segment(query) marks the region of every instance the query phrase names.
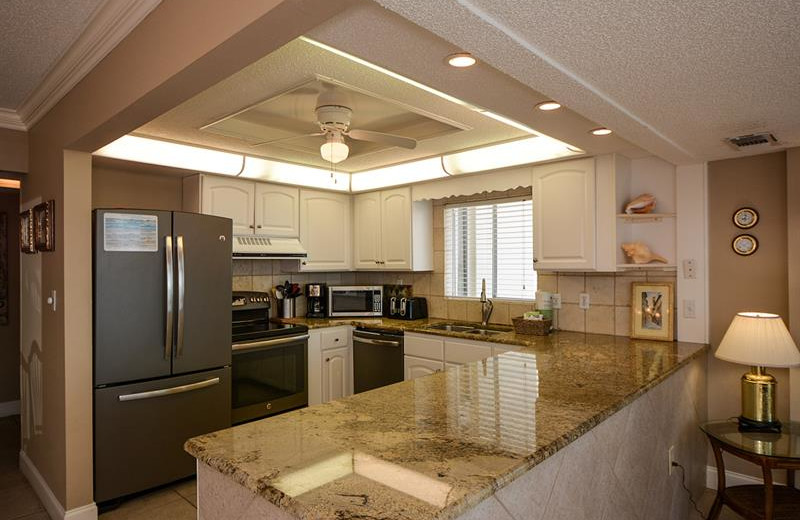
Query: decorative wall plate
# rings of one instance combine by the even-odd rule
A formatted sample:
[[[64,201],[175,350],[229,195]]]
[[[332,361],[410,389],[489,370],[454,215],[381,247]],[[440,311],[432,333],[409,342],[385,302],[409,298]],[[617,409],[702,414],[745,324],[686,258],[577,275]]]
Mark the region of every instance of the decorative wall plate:
[[[758,223],[759,215],[755,209],[748,207],[742,207],[735,212],[733,216],[733,221],[736,226],[741,229],[748,229],[753,227]]]
[[[754,236],[747,234],[742,234],[734,238],[732,242],[732,248],[738,255],[747,256],[752,254],[758,249],[758,241]]]

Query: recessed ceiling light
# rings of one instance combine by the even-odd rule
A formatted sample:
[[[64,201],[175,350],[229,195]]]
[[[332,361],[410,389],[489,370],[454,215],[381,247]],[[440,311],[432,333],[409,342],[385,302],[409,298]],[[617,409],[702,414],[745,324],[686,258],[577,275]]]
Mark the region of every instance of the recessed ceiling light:
[[[551,111],[556,110],[562,107],[561,104],[554,101],[546,101],[536,105],[536,108],[543,111]]]
[[[609,129],[604,127],[599,127],[601,128],[596,128],[590,131],[590,133],[596,136],[604,136],[608,135],[612,133],[612,130]]]
[[[460,68],[464,68],[472,66],[476,63],[476,59],[469,53],[458,53],[447,56],[447,60],[448,64],[454,67]]]

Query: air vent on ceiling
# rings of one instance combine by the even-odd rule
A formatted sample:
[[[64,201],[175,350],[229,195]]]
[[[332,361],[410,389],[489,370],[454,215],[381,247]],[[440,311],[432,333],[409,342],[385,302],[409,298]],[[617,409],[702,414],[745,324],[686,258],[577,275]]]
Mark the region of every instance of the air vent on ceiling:
[[[778,143],[778,141],[774,135],[768,132],[753,134],[727,138],[725,140],[731,147],[737,150],[749,149],[766,145],[774,145]]]

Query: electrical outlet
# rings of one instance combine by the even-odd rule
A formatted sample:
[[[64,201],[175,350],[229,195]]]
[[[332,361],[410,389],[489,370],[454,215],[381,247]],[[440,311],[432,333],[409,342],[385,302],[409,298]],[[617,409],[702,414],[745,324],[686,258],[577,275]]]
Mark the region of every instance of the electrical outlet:
[[[668,461],[669,465],[668,470],[668,475],[671,476],[673,472],[673,468],[676,466],[673,466],[673,462],[676,462],[675,455],[675,446],[673,445],[669,447],[668,452]]]
[[[687,300],[683,300],[683,317],[688,319],[692,319],[696,318],[695,300],[689,299]]]
[[[555,293],[551,294],[551,303],[552,309],[561,309],[562,307],[562,302],[560,293]]]
[[[684,279],[696,279],[697,274],[696,269],[696,261],[693,259],[684,259],[683,262],[683,273]]]
[[[579,298],[579,308],[584,310],[588,310],[590,306],[590,298],[588,293],[580,293]]]

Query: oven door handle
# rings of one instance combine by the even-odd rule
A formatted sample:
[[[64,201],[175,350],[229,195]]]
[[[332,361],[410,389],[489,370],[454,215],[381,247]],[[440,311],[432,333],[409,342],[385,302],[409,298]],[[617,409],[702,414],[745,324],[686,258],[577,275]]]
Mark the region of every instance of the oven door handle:
[[[371,339],[354,336],[354,342],[366,343],[367,344],[387,346],[400,347],[401,345],[399,341],[394,341]]]
[[[294,336],[283,338],[235,344],[232,347],[233,352],[236,353],[259,349],[264,349],[276,347],[295,342],[308,340],[309,334],[298,336]]]

